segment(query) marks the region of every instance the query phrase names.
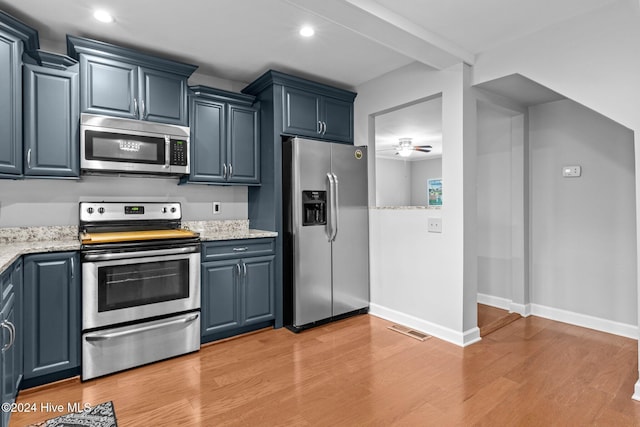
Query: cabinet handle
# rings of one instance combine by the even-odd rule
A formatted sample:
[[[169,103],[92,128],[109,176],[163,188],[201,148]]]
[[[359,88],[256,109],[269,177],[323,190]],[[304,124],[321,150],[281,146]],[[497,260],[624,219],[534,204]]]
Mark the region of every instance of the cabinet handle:
[[[0,322],[0,327],[5,328],[9,331],[10,338],[9,339],[9,343],[5,344],[0,351],[4,352],[10,348],[13,343],[13,331],[6,320],[1,323]]]
[[[231,179],[233,175],[233,168],[231,163],[229,163],[229,174],[228,178]]]
[[[70,273],[71,279],[74,279],[74,274],[75,270],[74,263],[74,259],[72,256],[70,259],[71,263],[70,261],[71,275]]]
[[[247,270],[246,263],[242,262],[243,272],[244,277],[246,278],[247,274]]]
[[[32,150],[30,147],[27,152],[27,165],[30,170],[31,168],[31,158]]]
[[[238,262],[235,266],[237,271],[237,276],[239,277],[241,274],[241,268],[239,263]]]
[[[320,121],[316,122],[318,123],[317,129],[317,133],[320,134],[322,133],[322,122]]]
[[[141,99],[140,104],[140,118],[144,120],[145,118],[146,120],[146,111],[144,99]]]
[[[133,99],[134,105],[134,114],[137,118],[138,114],[138,105],[137,98],[135,98]]]
[[[223,163],[223,179],[226,180],[227,178],[227,168],[226,163]]]
[[[16,335],[17,337],[16,329],[15,325],[12,322],[8,321],[7,322],[7,323],[11,329],[11,338],[9,348],[11,348],[15,343]]]
[[[232,249],[234,253],[235,252],[244,252],[248,250],[250,248],[246,247],[237,247]]]
[[[327,127],[326,122],[323,121],[322,124],[322,134],[324,135],[326,132]]]

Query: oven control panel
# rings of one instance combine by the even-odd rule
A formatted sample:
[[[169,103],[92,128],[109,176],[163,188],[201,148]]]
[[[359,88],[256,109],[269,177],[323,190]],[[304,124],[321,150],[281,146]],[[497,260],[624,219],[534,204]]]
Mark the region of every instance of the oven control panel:
[[[182,216],[181,211],[181,204],[178,202],[147,202],[143,203],[113,202],[80,202],[80,222],[94,222],[152,220],[180,220]]]

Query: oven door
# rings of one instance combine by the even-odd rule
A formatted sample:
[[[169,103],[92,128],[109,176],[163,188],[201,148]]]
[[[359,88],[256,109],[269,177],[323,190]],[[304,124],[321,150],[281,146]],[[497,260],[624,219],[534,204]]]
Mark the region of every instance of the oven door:
[[[82,272],[83,330],[87,330],[200,309],[200,261],[199,244],[190,247],[93,254],[89,252],[83,253]]]

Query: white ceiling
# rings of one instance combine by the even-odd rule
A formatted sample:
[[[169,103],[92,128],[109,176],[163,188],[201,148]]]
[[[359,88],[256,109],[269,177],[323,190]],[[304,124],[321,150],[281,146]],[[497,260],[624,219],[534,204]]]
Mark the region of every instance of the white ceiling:
[[[391,71],[416,61],[440,70],[462,61],[473,64],[477,54],[555,24],[619,0],[271,0],[45,0],[0,0],[0,9],[38,29],[43,48],[66,53],[65,34],[92,38],[154,53],[199,66],[197,74],[230,81],[233,90],[239,90],[270,68],[349,89]],[[433,144],[432,158],[441,154],[441,141],[424,141],[425,136],[439,133],[441,113],[437,101],[420,104],[376,118],[377,128],[376,145],[380,148],[397,144],[397,138],[416,134],[414,145]],[[501,81],[485,83],[483,88],[511,97],[524,104],[532,104],[558,95],[516,76]],[[115,23],[103,24],[93,20],[92,15],[95,8],[105,8],[115,16]],[[310,39],[301,38],[297,32],[304,23],[315,27],[316,35]],[[414,151],[412,159],[429,157]]]
[[[462,61],[473,63],[475,55],[502,42],[515,39],[617,0],[354,0],[192,0],[174,1],[140,0],[0,0],[0,8],[38,29],[44,46],[54,46],[63,51],[66,33],[107,41],[156,53],[201,66],[200,73],[247,84],[270,68],[350,88],[414,61],[440,68]],[[99,23],[92,18],[92,11],[100,6],[115,14],[116,22],[108,25]],[[316,37],[302,40],[297,34],[298,27],[306,23],[316,26]]]

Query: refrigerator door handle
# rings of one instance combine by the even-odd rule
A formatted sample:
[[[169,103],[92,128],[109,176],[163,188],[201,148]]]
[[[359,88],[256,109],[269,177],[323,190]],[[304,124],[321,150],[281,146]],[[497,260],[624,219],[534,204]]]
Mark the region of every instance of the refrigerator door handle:
[[[332,192],[332,210],[331,208],[332,222],[333,233],[331,241],[335,241],[338,231],[339,226],[338,222],[339,212],[339,202],[338,204],[339,196],[338,198],[339,192],[339,184],[338,177],[333,173],[330,174],[333,176],[333,184],[334,188]]]
[[[327,224],[325,230],[327,237],[328,241],[331,242],[333,238],[334,234],[334,224],[333,217],[334,205],[333,201],[334,187],[334,175],[331,173],[327,173],[326,175],[328,183],[328,195],[327,199],[328,203],[327,210]]]

